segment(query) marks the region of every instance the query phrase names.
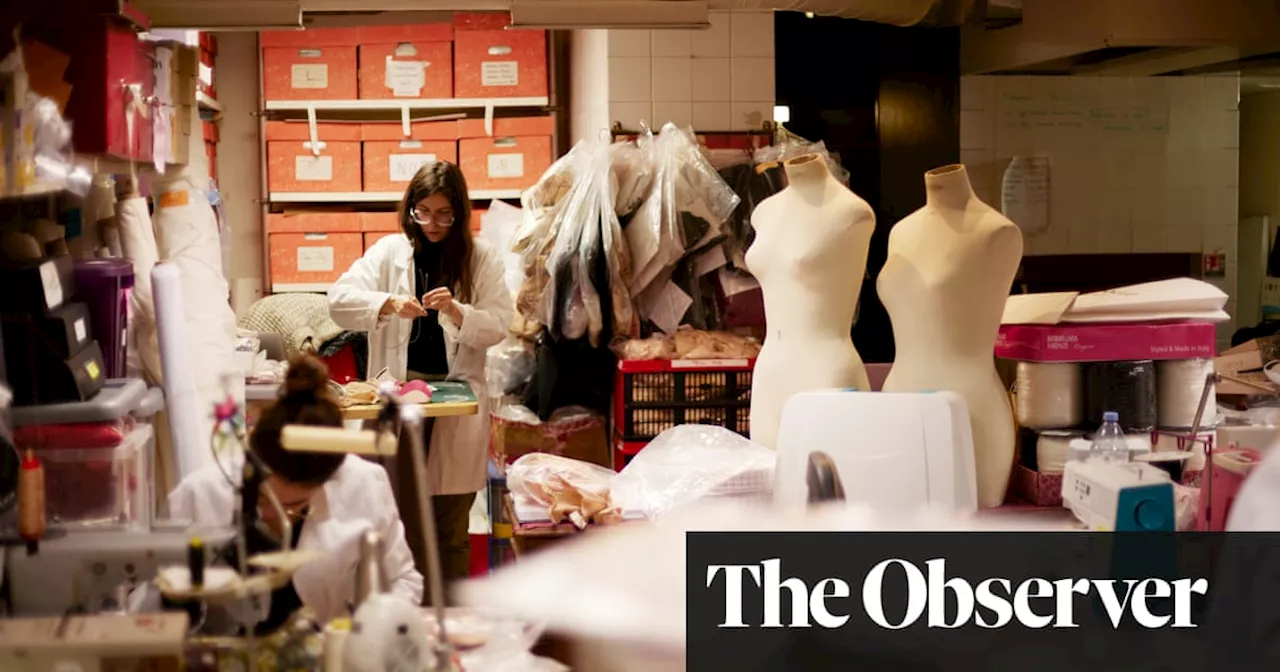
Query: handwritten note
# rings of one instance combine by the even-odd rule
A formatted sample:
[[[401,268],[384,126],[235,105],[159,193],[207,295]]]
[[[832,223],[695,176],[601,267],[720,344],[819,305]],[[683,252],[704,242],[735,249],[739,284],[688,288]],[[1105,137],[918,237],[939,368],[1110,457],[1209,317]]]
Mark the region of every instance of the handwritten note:
[[[1008,92],[999,99],[999,123],[1005,130],[1056,130],[1069,133],[1087,131],[1108,134],[1165,134],[1168,130],[1168,104],[1157,101],[1136,102],[1114,102],[1095,97],[1058,94],[1033,94]]]
[[[1027,234],[1043,233],[1049,229],[1050,221],[1050,162],[1048,157],[1014,157],[1005,171],[1002,184],[1002,212]]]

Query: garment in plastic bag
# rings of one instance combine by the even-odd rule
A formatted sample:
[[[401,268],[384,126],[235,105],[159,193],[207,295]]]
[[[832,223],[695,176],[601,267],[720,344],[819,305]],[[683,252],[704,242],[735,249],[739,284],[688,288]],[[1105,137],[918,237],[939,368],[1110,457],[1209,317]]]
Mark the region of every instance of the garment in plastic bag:
[[[524,270],[521,255],[511,251],[515,233],[520,227],[523,216],[522,210],[502,201],[494,200],[482,218],[479,236],[493,244],[500,252],[504,268],[504,278],[513,298],[517,296],[524,281]]]
[[[501,342],[489,348],[486,354],[486,384],[489,398],[499,398],[510,395],[522,395],[533,376],[536,365],[533,348],[529,343],[513,336],[508,336]]]
[[[754,152],[754,160],[757,165],[780,163],[790,159],[810,154],[818,154],[826,161],[830,174],[838,181],[848,187],[849,181],[849,172],[840,165],[838,157],[829,152],[824,141],[812,142],[786,132],[784,137],[776,144],[759,148]]]
[[[695,250],[702,249],[723,233],[723,227],[740,200],[707,160],[692,135],[672,124],[666,124],[654,141],[654,181],[647,197],[625,230],[633,268],[629,284],[632,295],[639,295],[652,285],[661,283],[680,259]],[[652,309],[642,304],[637,306],[641,318],[647,319]]]
[[[574,180],[580,169],[579,165],[589,153],[586,142],[580,142],[547,170],[535,185],[522,194],[522,221],[515,233],[510,249],[522,258],[523,278],[516,297],[512,332],[531,341],[540,334],[544,326],[550,324],[553,314],[546,313],[544,296],[552,282],[552,274],[548,262],[558,238],[557,226],[562,222],[557,216],[573,186]]]
[[[234,360],[237,327],[235,315],[229,303],[229,287],[222,270],[221,236],[214,212],[206,196],[208,181],[207,157],[202,148],[201,124],[193,117],[193,134],[189,137],[191,162],[185,167],[175,167],[152,183],[152,192],[157,205],[154,216],[161,258],[177,267],[181,276],[182,296],[189,345],[190,367],[202,416],[210,415],[215,404],[224,402],[228,394],[243,405],[245,381]],[[213,460],[209,451],[200,451],[206,462]]]
[[[759,203],[782,190],[786,184],[781,164],[753,164],[748,156],[746,162],[723,167],[719,171],[721,176],[741,199],[730,218],[727,227],[726,255],[731,265],[736,268],[745,268],[745,252],[754,239],[755,233],[751,223],[751,215]]]
[[[163,384],[151,276],[151,271],[159,260],[159,253],[147,201],[139,196],[118,200],[115,205],[115,217],[124,254],[132,262],[134,270],[134,285],[129,297],[130,318],[127,327],[127,340],[129,344],[126,361],[131,376],[142,378],[155,387]]]
[[[512,495],[547,507],[550,520],[557,523],[567,519],[581,530],[590,522],[616,522],[620,517],[620,510],[613,505],[610,493],[610,483],[615,474],[612,470],[586,462],[544,453],[530,453],[519,458],[507,467],[507,486]]]
[[[769,500],[772,496],[776,452],[724,428],[708,425],[678,425],[659,434],[642,449],[613,481],[612,492],[615,501],[627,512],[639,512],[649,519],[658,518],[682,506],[711,499],[738,498]]]

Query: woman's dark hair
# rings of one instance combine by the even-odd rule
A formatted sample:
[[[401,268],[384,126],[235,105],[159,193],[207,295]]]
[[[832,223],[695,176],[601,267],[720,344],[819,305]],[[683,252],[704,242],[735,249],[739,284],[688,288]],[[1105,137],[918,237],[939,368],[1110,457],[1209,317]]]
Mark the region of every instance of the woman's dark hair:
[[[454,221],[441,245],[440,268],[435,270],[442,279],[442,286],[448,286],[460,302],[470,302],[473,288],[470,264],[474,246],[470,227],[471,207],[469,192],[464,175],[457,165],[442,160],[423,165],[411,180],[400,206],[399,216],[402,230],[417,251],[429,243],[420,226],[412,218],[413,209],[423,200],[437,193],[446,196],[453,210]]]
[[[345,459],[345,454],[293,452],[285,450],[281,444],[281,431],[286,424],[338,427],[343,427],[343,414],[335,395],[330,388],[327,368],[323,362],[309,355],[302,355],[291,361],[280,397],[263,412],[252,432],[250,442],[253,449],[268,468],[281,478],[298,485],[315,486],[325,482],[337,471]]]

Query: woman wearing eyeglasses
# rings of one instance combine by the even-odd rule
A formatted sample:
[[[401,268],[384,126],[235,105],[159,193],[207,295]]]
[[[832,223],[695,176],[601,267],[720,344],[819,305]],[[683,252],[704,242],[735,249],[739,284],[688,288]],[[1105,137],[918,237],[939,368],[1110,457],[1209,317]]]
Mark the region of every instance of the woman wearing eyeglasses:
[[[418,543],[415,496],[408,488],[425,486],[431,492],[445,580],[466,578],[469,567],[469,512],[476,493],[486,485],[489,420],[484,370],[486,350],[506,337],[513,311],[513,299],[505,281],[500,253],[485,241],[472,238],[470,227],[471,205],[464,176],[456,165],[442,161],[423,165],[409,183],[398,212],[403,235],[388,236],[377,242],[341,276],[329,292],[331,318],[344,329],[369,332],[369,370],[372,375],[385,369],[398,380],[464,380],[472,386],[479,404],[478,415],[437,419],[430,423],[426,475],[407,474],[409,456],[397,457],[400,506],[420,568],[426,571]]]

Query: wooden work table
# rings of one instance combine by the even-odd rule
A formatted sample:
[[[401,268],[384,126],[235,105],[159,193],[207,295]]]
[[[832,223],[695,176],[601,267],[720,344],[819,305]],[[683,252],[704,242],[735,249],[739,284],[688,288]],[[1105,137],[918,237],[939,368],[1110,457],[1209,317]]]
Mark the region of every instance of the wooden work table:
[[[279,386],[272,384],[245,384],[246,414],[251,421],[257,414],[259,410],[279,398]],[[478,403],[474,399],[469,401],[432,402],[421,405],[424,417],[452,417],[478,414]],[[345,420],[368,420],[376,418],[382,407],[380,404],[347,406],[342,410]]]

